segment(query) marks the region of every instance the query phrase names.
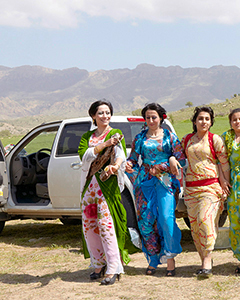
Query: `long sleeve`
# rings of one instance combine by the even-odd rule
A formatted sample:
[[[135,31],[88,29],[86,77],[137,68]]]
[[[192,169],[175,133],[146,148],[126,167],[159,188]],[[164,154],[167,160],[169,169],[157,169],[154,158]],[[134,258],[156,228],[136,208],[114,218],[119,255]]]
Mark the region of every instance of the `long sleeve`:
[[[88,143],[90,135],[91,137],[91,132],[88,132],[84,134],[81,139],[78,150],[78,153],[82,162],[81,178],[80,183],[80,192],[82,193],[83,190],[86,182],[86,180],[91,164],[96,157],[97,157],[94,153],[94,147],[90,147],[89,149]]]

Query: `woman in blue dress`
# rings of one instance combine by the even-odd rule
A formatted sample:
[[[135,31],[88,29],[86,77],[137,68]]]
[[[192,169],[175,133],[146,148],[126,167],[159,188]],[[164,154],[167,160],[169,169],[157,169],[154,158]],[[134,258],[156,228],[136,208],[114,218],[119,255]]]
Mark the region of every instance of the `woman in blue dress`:
[[[147,124],[148,129],[143,131],[136,136],[133,142],[131,152],[126,165],[126,172],[133,185],[136,202],[138,224],[142,240],[142,249],[145,254],[148,261],[149,265],[146,271],[147,276],[155,273],[158,264],[167,263],[167,267],[166,276],[175,276],[175,262],[174,257],[182,251],[180,243],[181,237],[181,232],[176,223],[175,213],[176,203],[174,195],[179,185],[179,181],[175,178],[178,173],[177,167],[173,171],[174,175],[170,173],[169,161],[171,161],[171,157],[175,157],[179,162],[181,166],[185,165],[185,157],[179,140],[175,134],[166,129],[161,128],[161,124],[166,116],[166,110],[156,103],[152,103],[145,106],[142,111],[142,115]],[[142,163],[138,164],[140,156]]]

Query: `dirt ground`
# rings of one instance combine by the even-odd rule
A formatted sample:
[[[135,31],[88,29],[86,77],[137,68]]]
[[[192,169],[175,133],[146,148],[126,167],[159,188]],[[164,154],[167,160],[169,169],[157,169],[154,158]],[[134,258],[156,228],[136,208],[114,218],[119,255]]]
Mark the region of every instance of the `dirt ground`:
[[[166,265],[159,266],[154,276],[145,276],[147,263],[142,253],[131,254],[131,262],[125,268],[125,274],[121,276],[120,281],[111,286],[101,286],[99,281],[90,282],[89,275],[92,270],[88,268],[89,260],[85,260],[81,251],[81,243],[80,226],[75,226],[67,229],[59,222],[53,221],[47,222],[19,221],[11,221],[4,229],[0,237],[1,262],[0,267],[0,299],[19,300],[58,299],[62,300],[89,299],[125,299],[129,300],[146,299],[233,299],[240,299],[240,277],[234,276],[234,271],[237,265],[237,261],[233,256],[231,250],[214,250],[213,255],[214,263],[213,270],[214,276],[206,280],[198,280],[193,274],[199,266],[199,259],[191,239],[190,231],[186,228],[182,230],[182,243],[183,251],[176,259],[176,276],[171,278],[165,276]]]

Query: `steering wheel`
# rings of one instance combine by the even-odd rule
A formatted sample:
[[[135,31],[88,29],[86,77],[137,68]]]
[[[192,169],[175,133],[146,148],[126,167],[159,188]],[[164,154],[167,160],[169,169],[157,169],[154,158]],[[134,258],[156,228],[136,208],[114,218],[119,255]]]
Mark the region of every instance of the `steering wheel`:
[[[51,149],[45,148],[41,148],[43,149],[38,150],[35,155],[36,163],[38,167],[42,170],[46,172],[47,170],[47,168],[49,160],[49,155],[47,154],[47,157],[41,158],[43,159],[39,159],[40,152],[41,153],[43,152],[45,155],[44,151],[47,151],[51,153]],[[46,159],[47,158],[47,161]]]

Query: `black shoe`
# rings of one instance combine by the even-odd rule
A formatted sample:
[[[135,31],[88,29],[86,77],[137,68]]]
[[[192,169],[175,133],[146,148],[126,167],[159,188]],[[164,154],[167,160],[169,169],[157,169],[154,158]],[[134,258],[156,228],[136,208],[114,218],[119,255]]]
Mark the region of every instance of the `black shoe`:
[[[196,275],[200,274],[202,271],[202,269],[198,269],[195,274]]]
[[[213,275],[212,272],[213,263],[213,259],[211,259],[211,269],[203,269],[205,268],[197,270],[196,274],[199,279],[206,279],[212,276]]]
[[[149,266],[146,270],[146,275],[150,275],[150,276],[155,274],[156,270],[155,268],[149,268]]]
[[[212,273],[212,269],[200,269],[198,274],[197,275],[198,278],[201,279],[205,279],[209,278],[213,275]]]
[[[175,268],[172,270],[166,270],[166,275],[167,277],[171,277],[175,276]]]
[[[116,278],[118,278],[118,282],[120,279],[120,274],[114,274],[113,277],[109,278],[111,277],[106,277],[102,282],[101,280],[101,285],[111,285],[115,283]]]
[[[99,273],[94,272],[90,274],[90,278],[91,280],[95,280],[100,278],[104,276],[106,266],[103,266],[100,271]]]

